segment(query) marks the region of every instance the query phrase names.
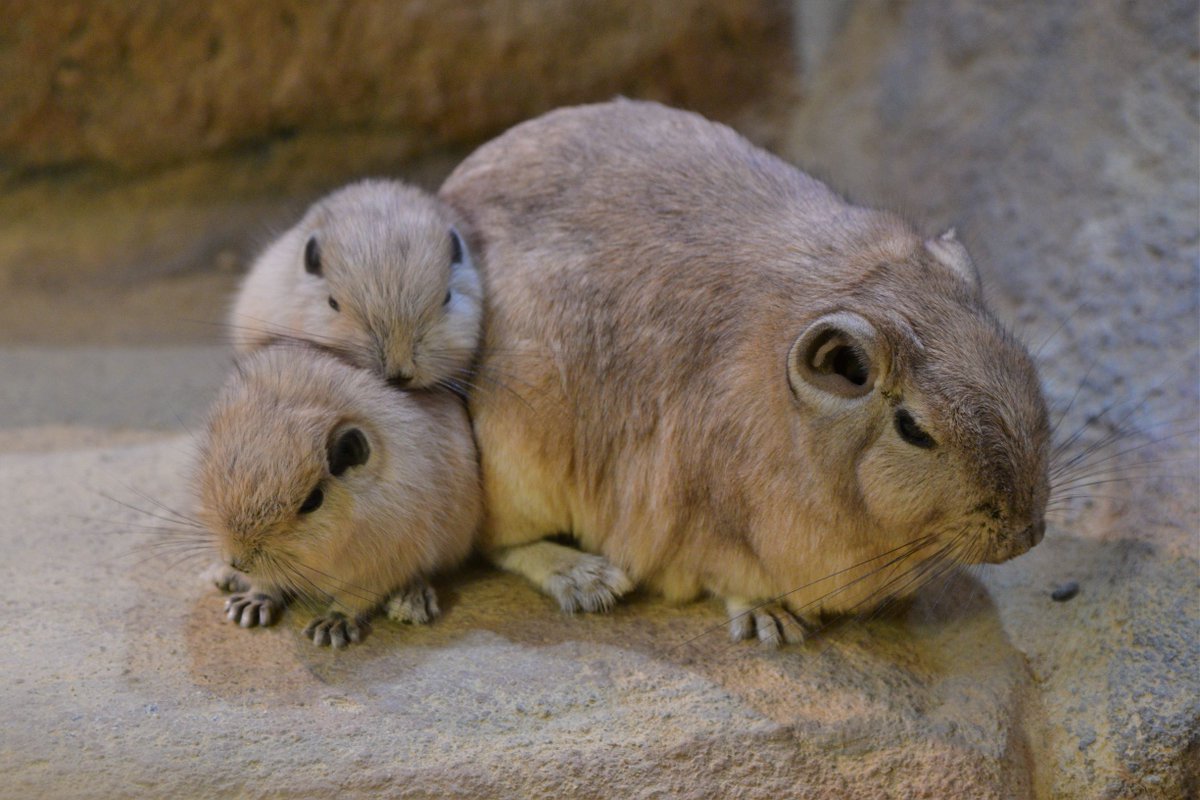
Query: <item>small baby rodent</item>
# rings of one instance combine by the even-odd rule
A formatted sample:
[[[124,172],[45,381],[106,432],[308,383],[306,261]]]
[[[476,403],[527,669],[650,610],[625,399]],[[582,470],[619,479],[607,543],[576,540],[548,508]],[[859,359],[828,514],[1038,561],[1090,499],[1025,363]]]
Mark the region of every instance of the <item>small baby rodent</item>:
[[[273,242],[255,262],[242,285],[229,318],[237,350],[244,353],[280,338],[305,339],[336,351],[402,387],[427,388],[441,383],[459,389],[458,380],[467,378],[479,336],[481,307],[480,281],[469,251],[456,229],[453,213],[429,193],[393,180],[370,180],[350,184],[317,201],[296,225]]]
[[[241,358],[211,410],[199,450],[195,476],[200,520],[213,532],[226,568],[215,577],[220,587],[237,592],[225,606],[229,617],[245,627],[273,623],[286,600],[298,596],[323,604],[327,610],[305,629],[317,644],[343,645],[360,640],[367,618],[386,602],[389,618],[425,623],[438,614],[436,598],[424,579],[433,572],[454,566],[468,554],[481,514],[477,456],[465,408],[456,396],[443,392],[405,392],[392,388],[375,374],[347,364],[315,347],[290,344],[267,347]]]
[[[510,379],[509,390],[482,379],[469,397],[485,483],[484,547],[498,564],[531,577],[568,607],[605,605],[627,588],[622,572],[678,601],[709,593],[725,599],[734,638],[799,640],[817,612],[847,613],[902,595],[950,563],[1000,562],[1024,552],[1043,538],[1050,430],[1037,372],[1025,348],[987,311],[970,257],[951,232],[926,240],[895,215],[850,205],[821,183],[717,123],[652,103],[620,101],[555,111],[518,126],[477,150],[448,179],[439,194],[466,219],[465,233],[479,255],[485,288],[485,329],[478,369]],[[538,539],[564,530],[611,563]]]

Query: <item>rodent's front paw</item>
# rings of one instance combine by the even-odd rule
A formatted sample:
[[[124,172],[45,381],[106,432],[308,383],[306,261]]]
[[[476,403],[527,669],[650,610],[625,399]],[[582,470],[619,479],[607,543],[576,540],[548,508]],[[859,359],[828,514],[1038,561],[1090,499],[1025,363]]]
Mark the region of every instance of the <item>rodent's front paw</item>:
[[[756,604],[748,601],[734,600],[726,600],[726,606],[729,619],[731,640],[735,641],[756,638],[766,647],[776,648],[785,642],[789,644],[802,643],[815,629],[811,623],[796,615],[781,604],[773,603]]]
[[[217,563],[203,573],[202,578],[213,583],[219,590],[226,592],[246,593],[251,591],[252,587],[246,575],[224,563]]]
[[[311,638],[314,644],[318,646],[331,646],[341,649],[352,643],[359,643],[367,632],[367,625],[336,611],[330,611],[323,616],[315,618],[304,628],[304,635]]]
[[[272,625],[279,619],[281,606],[272,596],[258,592],[245,591],[233,594],[226,600],[225,607],[226,618],[244,628]]]
[[[429,583],[422,579],[418,579],[396,593],[388,602],[386,608],[387,619],[408,624],[428,624],[441,615],[435,590]]]
[[[579,553],[570,565],[552,573],[545,579],[544,590],[558,601],[563,611],[570,613],[580,610],[589,612],[606,611],[612,608],[617,599],[632,589],[633,584],[624,572],[601,556]]]

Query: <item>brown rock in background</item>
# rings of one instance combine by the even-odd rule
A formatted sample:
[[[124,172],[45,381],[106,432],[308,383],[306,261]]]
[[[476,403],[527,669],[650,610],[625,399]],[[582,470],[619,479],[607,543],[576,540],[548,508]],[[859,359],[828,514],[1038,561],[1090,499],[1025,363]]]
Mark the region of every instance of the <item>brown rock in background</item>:
[[[315,196],[356,177],[383,173],[434,187],[469,148],[515,123],[556,106],[608,98],[618,93],[670,102],[734,123],[761,140],[770,138],[775,109],[792,101],[791,7],[786,0],[584,0],[459,2],[452,0],[129,2],[114,0],[69,3],[5,0],[0,7],[0,295],[0,308],[34,309],[42,313],[0,313],[0,339],[36,342],[138,340],[148,327],[177,342],[213,336],[212,327],[175,325],[160,292],[144,295],[148,278],[174,276],[168,295],[204,297],[192,317],[214,323],[222,313],[211,298],[229,293],[235,274]],[[129,309],[125,314],[96,314],[114,304]]]
[[[3,8],[4,27],[0,37],[0,144],[5,170],[18,174],[70,165],[105,163],[133,172],[304,133],[390,131],[405,137],[409,152],[476,143],[514,123],[555,106],[624,93],[685,106],[724,119],[778,89],[790,72],[790,8],[779,0],[674,0],[668,3],[633,0],[497,0],[485,3],[432,0],[324,2],[235,0],[135,3],[114,0],[68,3],[10,0]]]

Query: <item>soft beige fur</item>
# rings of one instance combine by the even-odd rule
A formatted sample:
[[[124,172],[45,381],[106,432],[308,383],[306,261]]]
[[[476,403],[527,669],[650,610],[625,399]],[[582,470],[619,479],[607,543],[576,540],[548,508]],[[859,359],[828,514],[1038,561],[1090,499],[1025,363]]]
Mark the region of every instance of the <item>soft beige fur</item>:
[[[470,397],[486,499],[483,545],[501,565],[529,575],[546,589],[573,569],[571,556],[541,538],[564,531],[639,582],[681,601],[707,592],[726,599],[735,637],[796,638],[795,615],[863,610],[891,595],[904,594],[949,562],[1004,561],[1040,540],[1047,493],[1048,415],[1028,352],[985,309],[973,266],[952,232],[927,242],[895,215],[849,205],[821,183],[702,117],[651,103],[620,101],[561,110],[518,126],[471,155],[446,182],[440,195],[465,217],[483,274],[486,298],[479,387]],[[926,450],[900,438],[895,419],[902,409],[937,443]],[[835,356],[853,354],[870,369],[862,387],[838,373]],[[614,568],[608,597],[626,588]]]
[[[248,575],[250,585],[227,571],[220,583],[240,591],[227,607],[231,617],[246,626],[271,623],[288,595],[301,595],[328,607],[307,631],[319,644],[356,642],[366,618],[398,591],[387,609],[390,617],[423,622],[437,612],[436,601],[423,577],[459,563],[468,553],[482,513],[476,451],[466,413],[459,398],[443,392],[403,392],[388,386],[381,378],[311,347],[273,346],[243,357],[211,410],[196,469],[199,517],[213,533],[224,561]],[[370,449],[365,461],[334,475],[331,471],[337,441],[357,429]],[[323,504],[305,515],[298,510],[317,486],[323,493]]]
[[[242,286],[229,320],[238,352],[246,352],[280,338],[297,338],[312,341],[342,353],[359,365],[412,388],[427,388],[439,383],[458,389],[468,376],[479,335],[481,296],[478,274],[464,242],[461,262],[452,263],[454,214],[429,193],[392,180],[365,180],[342,188],[314,204],[295,226],[274,241],[254,263]],[[316,241],[323,273],[313,274],[305,270],[305,248],[311,239]]]

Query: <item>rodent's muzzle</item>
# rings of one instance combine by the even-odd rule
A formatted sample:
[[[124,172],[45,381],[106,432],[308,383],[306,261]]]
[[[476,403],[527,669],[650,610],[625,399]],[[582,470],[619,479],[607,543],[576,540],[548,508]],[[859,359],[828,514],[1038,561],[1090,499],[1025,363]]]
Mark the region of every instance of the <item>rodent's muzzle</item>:
[[[1045,534],[1045,519],[1040,519],[1035,522],[1015,532],[1010,536],[994,543],[984,561],[988,563],[1001,563],[1023,554],[1041,542]]]

